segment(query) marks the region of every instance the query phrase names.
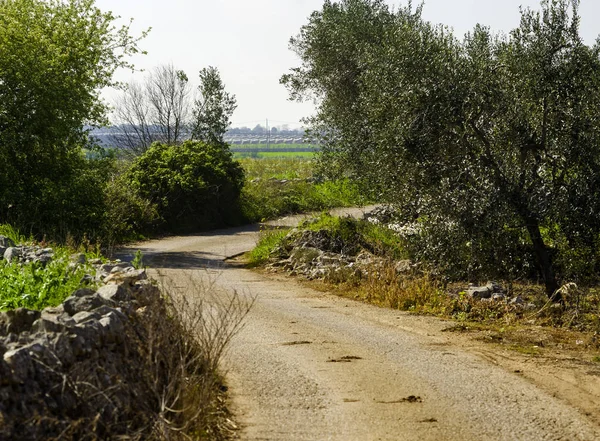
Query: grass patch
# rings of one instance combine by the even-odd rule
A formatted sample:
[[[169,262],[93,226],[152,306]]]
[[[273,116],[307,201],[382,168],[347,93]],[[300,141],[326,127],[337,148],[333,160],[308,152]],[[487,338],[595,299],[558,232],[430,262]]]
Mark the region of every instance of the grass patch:
[[[248,254],[249,264],[252,267],[256,267],[264,264],[268,261],[272,251],[281,244],[288,233],[290,229],[276,229],[270,230],[266,229],[261,231],[259,240],[255,248]]]
[[[16,243],[23,243],[28,239],[20,233],[20,231],[11,225],[7,224],[0,224],[0,236],[4,236],[10,239]]]
[[[366,250],[376,255],[390,258],[391,259],[402,259],[407,258],[407,254],[403,246],[401,239],[390,229],[369,222],[348,217],[341,217],[333,216],[327,213],[322,213],[321,215],[313,219],[305,221],[299,228],[314,231],[323,231],[328,233],[333,239],[342,243],[346,243],[351,248],[357,248]]]

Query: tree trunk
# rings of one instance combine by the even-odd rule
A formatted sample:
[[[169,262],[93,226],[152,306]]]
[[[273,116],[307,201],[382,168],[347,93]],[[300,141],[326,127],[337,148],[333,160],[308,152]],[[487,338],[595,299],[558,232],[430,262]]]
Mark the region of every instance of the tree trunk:
[[[544,281],[546,293],[549,298],[559,301],[560,299],[560,295],[556,293],[558,286],[549,253],[541,235],[539,226],[539,222],[535,219],[529,217],[525,219],[527,224],[527,229],[531,239],[539,266],[541,270]]]

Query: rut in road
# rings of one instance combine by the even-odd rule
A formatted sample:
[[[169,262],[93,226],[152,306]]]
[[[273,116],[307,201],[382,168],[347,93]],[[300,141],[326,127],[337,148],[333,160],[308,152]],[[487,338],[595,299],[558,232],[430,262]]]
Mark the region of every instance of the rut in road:
[[[386,310],[313,291],[286,277],[260,274],[226,262],[225,258],[252,249],[258,236],[258,226],[250,226],[194,236],[169,238],[145,243],[130,249],[140,249],[163,276],[183,280],[191,274],[211,280],[216,290],[236,291],[242,296],[256,299],[242,331],[232,342],[224,363],[231,394],[233,409],[242,428],[239,438],[247,440],[600,440],[600,431],[594,423],[578,411],[536,387],[517,373],[510,372],[453,344],[451,335],[440,332],[450,324],[439,320]],[[278,223],[294,225],[300,218],[292,217]],[[360,215],[360,209],[341,211]]]

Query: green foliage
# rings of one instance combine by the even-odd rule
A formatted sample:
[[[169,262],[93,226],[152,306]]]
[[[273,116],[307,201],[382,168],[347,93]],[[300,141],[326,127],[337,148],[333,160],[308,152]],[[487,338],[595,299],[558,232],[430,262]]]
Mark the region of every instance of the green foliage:
[[[141,269],[145,267],[143,261],[143,254],[141,250],[137,250],[134,255],[134,258],[131,263],[135,269]]]
[[[238,222],[239,216],[237,203],[244,180],[244,173],[239,163],[233,160],[230,151],[219,145],[212,145],[197,141],[187,141],[178,146],[155,143],[143,154],[136,159],[127,173],[127,178],[131,185],[140,196],[157,207],[158,213],[164,222],[163,229],[177,232],[199,230]]]
[[[102,176],[98,169],[102,164],[86,160],[82,147],[88,145],[86,126],[105,123],[106,106],[100,98],[100,89],[113,84],[112,75],[118,67],[131,67],[126,57],[138,52],[138,39],[131,36],[128,27],[114,28],[115,17],[96,8],[93,0],[7,0],[0,2],[0,162],[2,166],[0,177],[0,221],[13,224],[28,232],[64,236],[67,231],[77,234],[83,230],[95,231],[101,229],[96,218],[101,218]]]
[[[0,260],[0,310],[13,309],[20,307],[40,310],[49,306],[56,306],[61,303],[77,289],[85,286],[93,288],[95,286],[85,285],[81,281],[84,275],[96,273],[90,265],[79,265],[74,269],[70,266],[69,251],[65,248],[54,248],[55,252],[54,259],[45,265],[38,263],[32,263],[20,265],[15,262],[9,263],[5,260]]]
[[[157,205],[142,197],[136,189],[130,185],[126,172],[119,172],[108,183],[104,191],[105,202],[104,223],[104,232],[103,237],[109,246],[110,245],[141,239],[155,231],[160,223],[160,218]]]
[[[15,244],[26,242],[27,238],[19,232],[19,230],[11,225],[7,224],[0,224],[0,235],[7,237],[12,240]]]
[[[517,277],[520,265],[536,266],[550,296],[558,287],[555,270],[564,270],[555,254],[565,249],[551,249],[542,234],[544,228],[553,227],[556,244],[563,237],[570,248],[584,247],[583,256],[596,256],[600,226],[600,155],[598,151],[600,128],[597,112],[600,101],[600,44],[585,46],[578,33],[577,3],[564,0],[542,0],[540,12],[523,9],[520,26],[505,37],[493,35],[488,28],[478,26],[460,42],[448,29],[423,21],[419,7],[414,11],[409,7],[393,11],[381,0],[346,0],[336,3],[326,1],[322,10],[315,12],[291,44],[304,63],[282,79],[295,99],[315,95],[320,103],[311,134],[322,141],[321,169],[330,175],[355,176],[388,200],[396,203],[412,215],[421,216],[423,254],[455,269],[462,267],[462,274],[482,276],[498,267],[505,277]],[[567,271],[558,275],[560,279],[574,273]]]

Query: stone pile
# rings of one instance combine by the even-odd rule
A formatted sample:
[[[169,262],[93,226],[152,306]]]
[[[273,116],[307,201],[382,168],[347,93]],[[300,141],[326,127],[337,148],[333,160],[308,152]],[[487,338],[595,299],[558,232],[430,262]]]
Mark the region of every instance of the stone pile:
[[[413,272],[418,267],[408,260],[404,260],[392,262],[388,259],[377,256],[364,249],[358,241],[345,241],[326,230],[301,230],[293,229],[286,238],[286,246],[274,250],[271,255],[272,261],[268,267],[275,271],[284,270],[290,274],[304,277],[310,280],[325,280],[333,282],[349,281],[366,277],[391,268],[398,274]]]
[[[38,246],[33,246],[17,245],[9,238],[0,235],[0,259],[4,259],[9,262],[16,261],[22,263],[40,262],[40,263],[45,264],[52,260],[54,253],[53,248],[46,248]]]
[[[147,374],[143,370],[147,355],[140,338],[149,332],[146,318],[150,307],[154,313],[161,308],[160,291],[148,279],[144,270],[137,270],[128,263],[117,262],[99,265],[97,277],[105,284],[95,290],[85,288],[77,290],[58,307],[47,308],[40,312],[22,308],[0,314],[0,439],[13,440],[54,439],[63,436],[67,439],[106,439],[107,434],[126,433],[129,425],[142,424],[143,412],[138,411],[151,397]],[[161,320],[168,320],[165,313]]]

